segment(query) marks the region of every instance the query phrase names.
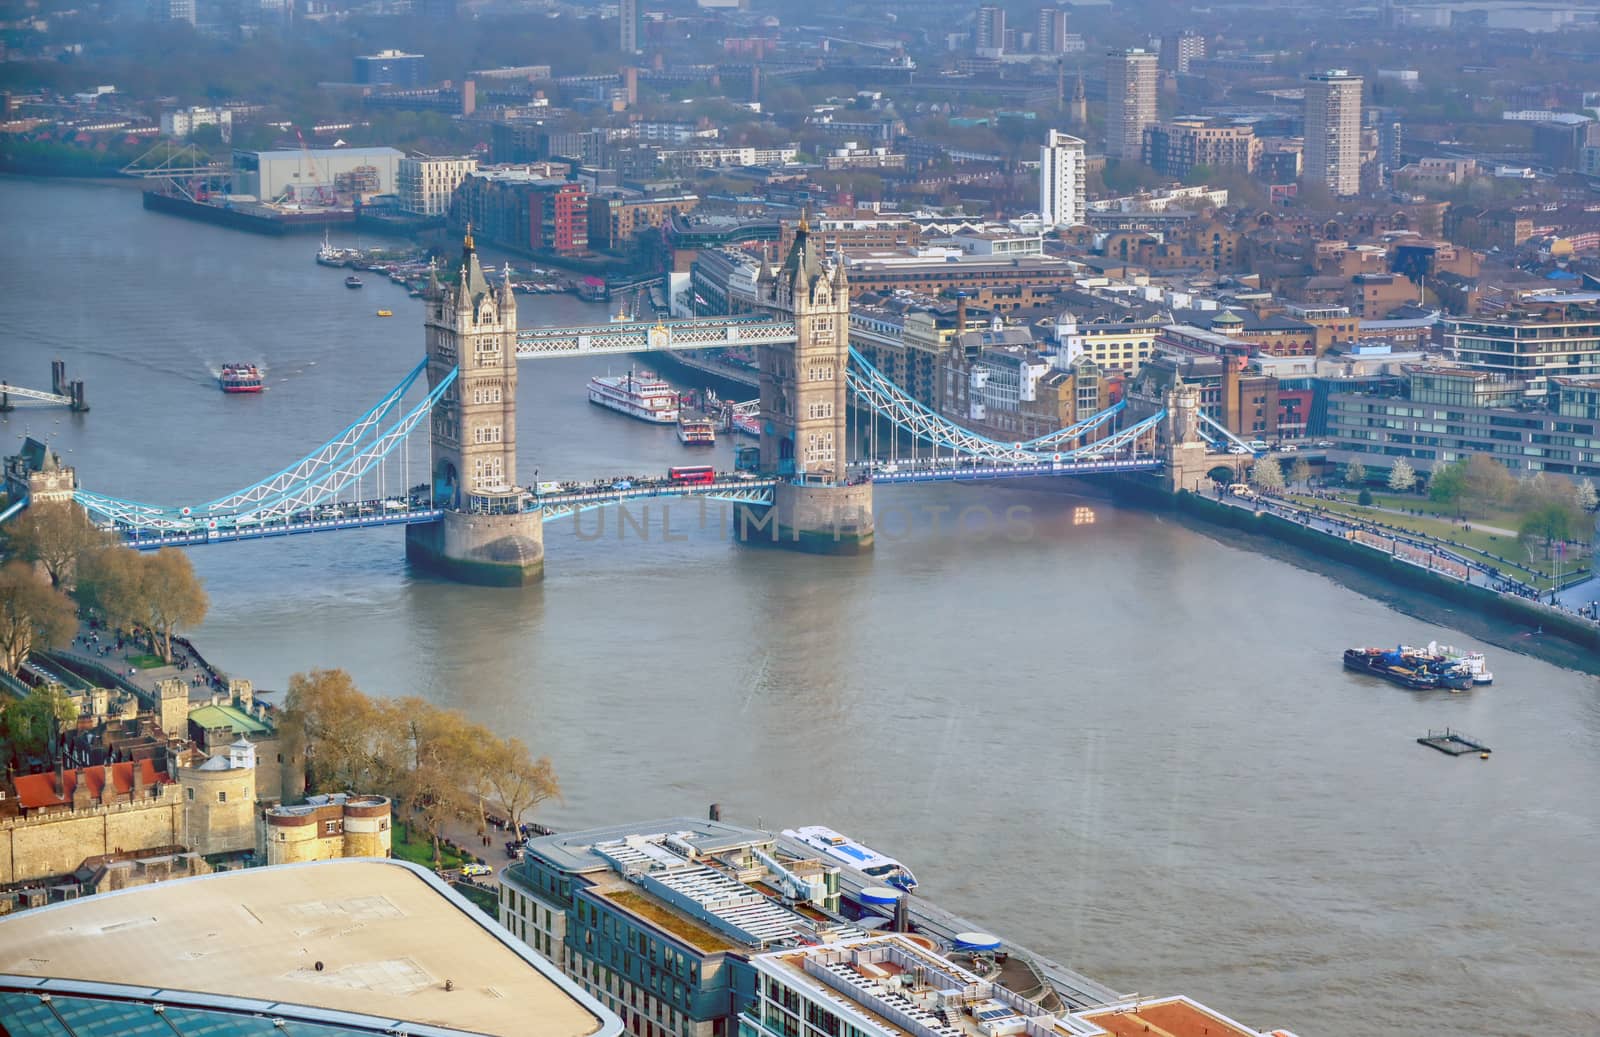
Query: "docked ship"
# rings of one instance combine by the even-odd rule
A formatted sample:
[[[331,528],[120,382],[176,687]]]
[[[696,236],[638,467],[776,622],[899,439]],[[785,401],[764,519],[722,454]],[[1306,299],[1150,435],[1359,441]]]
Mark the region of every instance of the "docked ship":
[[[591,379],[588,388],[590,402],[648,422],[660,424],[673,424],[679,420],[679,395],[672,386],[647,372],[642,372],[637,378],[631,370],[628,375],[620,377],[598,376]]]
[[[910,893],[917,885],[917,881],[911,870],[895,859],[871,849],[829,828],[821,826],[808,826],[797,829],[784,830],[782,834],[821,852],[826,858],[844,865],[871,878],[884,882]]]
[[[263,380],[258,368],[252,364],[228,364],[223,367],[218,379],[221,390],[227,394],[258,393],[263,390]]]
[[[1475,651],[1463,652],[1451,646],[1441,645],[1431,640],[1426,650],[1428,654],[1441,657],[1457,664],[1471,675],[1473,684],[1480,685],[1488,685],[1493,683],[1494,678],[1492,673],[1488,668],[1484,653]]]
[[[346,277],[344,282],[346,287],[352,289],[358,289],[362,287],[364,283],[360,277],[352,274]]]
[[[689,446],[714,446],[716,441],[715,424],[709,419],[680,416],[677,427],[678,437],[683,444]]]
[[[325,231],[323,240],[316,257],[316,262],[321,265],[335,267],[345,266],[351,261],[360,257],[360,249],[340,248],[332,246]]]
[[[758,438],[761,433],[761,423],[756,416],[735,412],[730,418],[730,426],[733,431]]]
[[[1375,676],[1414,690],[1445,688],[1458,691],[1470,688],[1474,682],[1473,672],[1462,661],[1421,649],[1400,645],[1393,650],[1374,648],[1348,649],[1344,654],[1344,665],[1346,669]]]

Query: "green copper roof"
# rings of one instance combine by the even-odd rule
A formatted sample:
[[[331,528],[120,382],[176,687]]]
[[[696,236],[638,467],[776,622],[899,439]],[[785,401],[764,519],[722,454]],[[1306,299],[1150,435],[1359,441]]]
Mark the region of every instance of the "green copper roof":
[[[189,714],[189,720],[206,730],[210,730],[226,727],[238,734],[269,734],[273,730],[270,726],[232,705],[208,705],[192,710]]]

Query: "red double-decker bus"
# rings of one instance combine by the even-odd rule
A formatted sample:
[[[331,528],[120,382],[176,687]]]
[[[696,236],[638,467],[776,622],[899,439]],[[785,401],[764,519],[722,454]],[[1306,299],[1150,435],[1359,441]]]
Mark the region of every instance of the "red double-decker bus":
[[[671,467],[668,472],[669,480],[675,483],[700,484],[709,484],[715,481],[715,469],[710,466]]]

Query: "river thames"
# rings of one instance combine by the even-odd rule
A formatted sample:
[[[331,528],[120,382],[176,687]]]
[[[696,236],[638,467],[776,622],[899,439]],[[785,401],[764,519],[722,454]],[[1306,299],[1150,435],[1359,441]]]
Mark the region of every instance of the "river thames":
[[[1255,542],[1233,543],[1170,518],[1051,488],[946,485],[881,489],[878,549],[863,557],[823,558],[732,544],[717,513],[683,502],[632,527],[588,517],[546,526],[547,578],[527,590],[464,588],[409,572],[398,528],[194,549],[213,607],[194,639],[214,664],[272,690],[311,667],[345,667],[369,693],[422,695],[515,734],[552,757],[567,794],[540,817],[557,828],[703,811],[717,801],[729,820],[772,828],[824,823],[908,861],[928,898],[1129,993],[1186,993],[1250,1025],[1349,1037],[1434,1032],[1590,1036],[1600,1027],[1600,679],[1511,650],[1524,636]],[[420,304],[375,274],[360,292],[314,262],[314,237],[265,238],[145,212],[128,188],[0,179],[7,245],[0,257],[0,378],[45,388],[53,357],[86,382],[91,413],[22,409],[0,419],[8,452],[26,433],[51,440],[91,490],[157,504],[199,503],[255,481],[323,442],[379,398],[422,358]],[[590,406],[583,388],[605,360],[525,361],[520,372],[518,482],[659,471],[690,456],[672,434]],[[1341,671],[1345,646],[1434,640],[1487,649],[1497,683],[1465,694],[1411,693]],[[563,295],[519,299],[523,325],[604,321],[604,311]],[[1493,759],[1447,758],[1413,740],[1448,724],[1492,744]],[[212,372],[239,359],[266,366],[268,393],[224,397]]]

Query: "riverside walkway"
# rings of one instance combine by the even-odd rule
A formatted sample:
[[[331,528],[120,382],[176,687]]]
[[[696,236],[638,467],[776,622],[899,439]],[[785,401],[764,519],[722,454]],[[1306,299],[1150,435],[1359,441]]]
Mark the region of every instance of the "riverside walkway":
[[[1600,576],[1581,581],[1554,593],[1542,590],[1497,568],[1467,556],[1435,538],[1377,521],[1362,521],[1267,495],[1244,497],[1222,491],[1204,496],[1226,506],[1257,514],[1269,514],[1342,540],[1355,541],[1421,568],[1503,595],[1520,597],[1600,626],[1600,615],[1582,610],[1600,597]]]

